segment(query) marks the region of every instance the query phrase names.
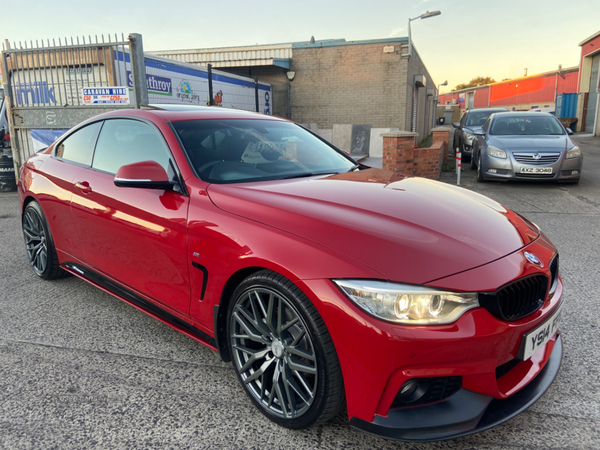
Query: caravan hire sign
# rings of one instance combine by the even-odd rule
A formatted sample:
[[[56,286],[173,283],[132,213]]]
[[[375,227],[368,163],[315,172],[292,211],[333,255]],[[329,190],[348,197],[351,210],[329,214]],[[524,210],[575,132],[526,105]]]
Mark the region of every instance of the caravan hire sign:
[[[129,93],[127,87],[102,87],[98,88],[94,87],[82,88],[83,104],[129,104]]]

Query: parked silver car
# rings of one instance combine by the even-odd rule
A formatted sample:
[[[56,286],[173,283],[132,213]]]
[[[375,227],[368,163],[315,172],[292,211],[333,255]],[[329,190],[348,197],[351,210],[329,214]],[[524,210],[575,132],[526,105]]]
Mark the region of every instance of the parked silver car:
[[[487,179],[546,180],[565,181],[578,183],[581,175],[583,158],[580,150],[571,139],[561,124],[553,115],[547,113],[512,112],[492,114],[483,126],[481,131],[476,133],[471,164],[472,169],[477,169],[477,180],[481,182]]]
[[[462,154],[463,160],[468,162],[471,158],[473,142],[475,138],[475,133],[479,131],[491,114],[501,112],[508,112],[507,108],[478,108],[466,112],[463,116],[460,122],[453,123],[454,129],[455,127],[453,148],[459,150]]]

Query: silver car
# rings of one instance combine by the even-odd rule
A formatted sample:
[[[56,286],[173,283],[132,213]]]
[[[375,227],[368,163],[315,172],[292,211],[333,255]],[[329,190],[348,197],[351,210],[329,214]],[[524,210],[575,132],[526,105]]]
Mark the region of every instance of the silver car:
[[[477,180],[481,182],[488,179],[503,180],[511,179],[520,180],[561,181],[578,183],[580,179],[583,159],[580,149],[571,139],[562,125],[553,115],[545,113],[517,112],[491,114],[481,131],[476,133],[471,164],[472,169],[477,169]]]

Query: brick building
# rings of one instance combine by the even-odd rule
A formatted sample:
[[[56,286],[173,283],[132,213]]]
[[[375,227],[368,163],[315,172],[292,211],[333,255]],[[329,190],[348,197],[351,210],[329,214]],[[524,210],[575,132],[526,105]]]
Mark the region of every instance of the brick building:
[[[306,124],[316,124],[319,129],[331,129],[337,124],[365,124],[377,129],[397,129],[417,132],[419,141],[428,135],[434,123],[434,100],[437,93],[432,79],[414,46],[412,56],[408,57],[408,37],[360,41],[348,41],[341,39],[258,46],[149,52],[161,56],[201,65],[211,64],[213,68],[245,76],[258,77],[259,81],[270,83],[272,87],[272,114]],[[288,80],[293,72],[293,81]]]

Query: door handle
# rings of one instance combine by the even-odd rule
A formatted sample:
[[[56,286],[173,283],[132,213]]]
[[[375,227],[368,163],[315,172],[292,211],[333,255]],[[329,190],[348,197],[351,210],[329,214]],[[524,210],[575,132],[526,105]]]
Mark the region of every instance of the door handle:
[[[92,192],[92,189],[87,181],[83,181],[79,182],[76,182],[75,185],[78,188],[84,193],[87,193],[85,194]]]

